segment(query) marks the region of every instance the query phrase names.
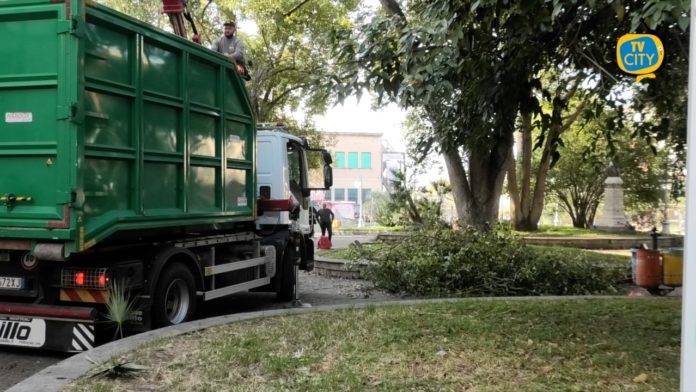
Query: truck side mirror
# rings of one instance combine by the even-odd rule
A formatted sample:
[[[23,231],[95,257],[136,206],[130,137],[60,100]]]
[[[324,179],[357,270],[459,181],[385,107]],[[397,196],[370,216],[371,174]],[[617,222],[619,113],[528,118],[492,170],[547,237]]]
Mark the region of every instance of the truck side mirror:
[[[324,166],[324,186],[326,190],[329,190],[333,185],[333,172],[332,168],[329,163]]]
[[[326,166],[329,166],[333,164],[333,160],[331,155],[328,151],[324,150],[322,150],[323,159]]]

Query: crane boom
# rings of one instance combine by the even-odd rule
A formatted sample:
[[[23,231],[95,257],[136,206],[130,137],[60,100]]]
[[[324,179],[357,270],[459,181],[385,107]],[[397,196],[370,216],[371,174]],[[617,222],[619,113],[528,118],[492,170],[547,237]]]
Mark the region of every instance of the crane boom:
[[[201,39],[199,35],[194,21],[188,9],[186,0],[162,0],[163,4],[163,13],[167,14],[170,20],[174,33],[184,38],[188,39],[186,21],[190,23],[193,33],[191,40],[197,43],[201,44]]]

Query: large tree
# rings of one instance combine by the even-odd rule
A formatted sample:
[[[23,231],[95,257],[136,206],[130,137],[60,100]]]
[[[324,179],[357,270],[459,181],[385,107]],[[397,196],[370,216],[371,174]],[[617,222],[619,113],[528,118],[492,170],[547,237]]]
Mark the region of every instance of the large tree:
[[[558,96],[549,96],[554,110],[544,113],[538,94],[546,95],[551,90],[540,82],[541,74],[551,66],[586,74],[594,81],[582,87],[607,100],[613,100],[618,86],[629,82],[629,77],[623,77],[613,63],[616,40],[635,24],[639,27],[659,14],[657,27],[675,28],[668,22],[683,13],[675,8],[666,14],[662,3],[644,9],[643,2],[614,0],[606,2],[586,1],[569,2],[528,1],[524,2],[420,0],[405,1],[381,0],[382,12],[365,19],[352,34],[344,32],[339,37],[341,55],[337,63],[343,72],[339,77],[346,94],[366,87],[378,93],[382,99],[395,101],[422,114],[430,127],[418,144],[424,155],[435,149],[442,153],[448,171],[459,218],[462,223],[482,227],[497,220],[498,202],[505,174],[510,165],[514,131],[519,118],[523,124],[538,115],[541,132],[537,145],[542,149],[542,170],[537,172],[537,191],[523,191],[527,194],[525,206],[538,206],[543,200],[546,172],[558,158],[563,130],[567,128],[568,94],[573,88],[562,87]],[[527,208],[523,221],[533,227],[541,208]]]

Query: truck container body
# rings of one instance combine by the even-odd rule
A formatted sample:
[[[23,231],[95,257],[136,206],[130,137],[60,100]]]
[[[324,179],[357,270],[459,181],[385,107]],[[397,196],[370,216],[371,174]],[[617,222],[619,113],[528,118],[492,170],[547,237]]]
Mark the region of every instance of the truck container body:
[[[255,219],[255,125],[247,91],[228,58],[97,4],[73,1],[6,0],[0,2],[0,58],[0,243],[4,248],[32,250],[41,259],[64,260],[123,233],[164,233],[192,228],[200,232],[218,230]]]
[[[222,55],[104,7],[82,0],[0,0],[0,32],[7,38],[0,43],[0,299],[0,345],[74,352],[84,351],[124,331],[109,320],[124,319],[128,333],[185,322],[195,317],[198,304],[248,290],[274,292],[281,301],[296,299],[297,269],[312,270],[314,257],[309,199],[312,190],[327,190],[332,184],[331,156],[325,149],[311,149],[306,140],[287,134],[282,127],[257,134],[248,93],[232,62]],[[111,315],[110,299],[129,303],[128,314]],[[258,190],[256,167],[262,167]],[[310,165],[322,173],[310,175]]]

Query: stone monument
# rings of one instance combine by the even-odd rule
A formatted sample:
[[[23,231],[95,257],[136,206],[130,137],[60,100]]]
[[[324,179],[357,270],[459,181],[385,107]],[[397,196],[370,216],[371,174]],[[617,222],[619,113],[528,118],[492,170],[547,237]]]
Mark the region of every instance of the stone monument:
[[[607,179],[605,180],[604,205],[602,212],[595,224],[596,228],[601,230],[617,232],[630,232],[634,230],[629,224],[624,208],[623,180],[620,177],[618,169],[612,164],[607,171]]]

